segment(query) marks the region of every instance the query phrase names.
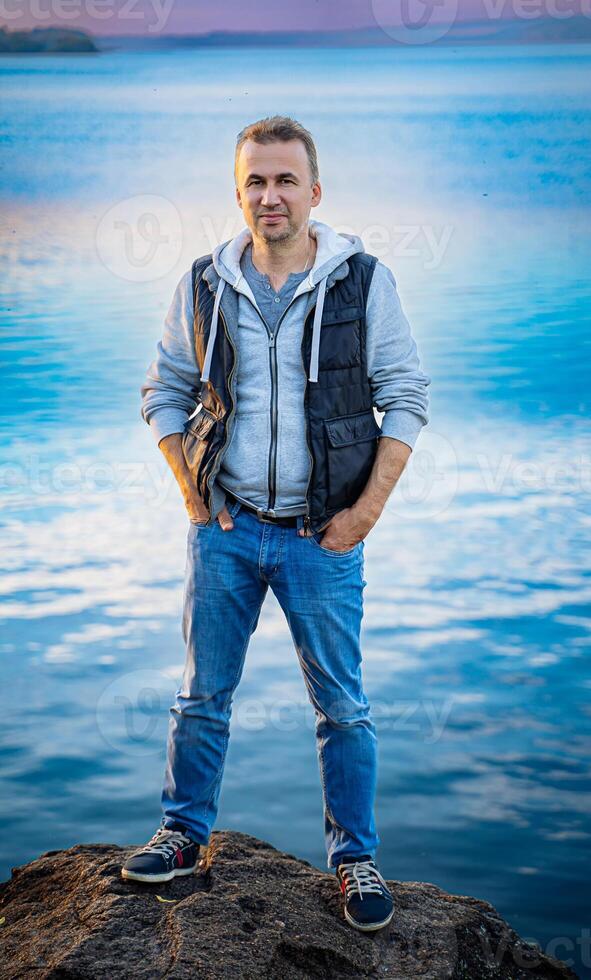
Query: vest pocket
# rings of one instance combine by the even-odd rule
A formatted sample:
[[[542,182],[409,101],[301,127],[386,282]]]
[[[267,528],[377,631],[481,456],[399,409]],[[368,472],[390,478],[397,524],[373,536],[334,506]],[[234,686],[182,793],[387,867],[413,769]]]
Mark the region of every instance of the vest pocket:
[[[200,495],[204,498],[203,487],[203,471],[212,451],[212,447],[216,442],[215,435],[218,420],[203,408],[198,415],[187,422],[182,439],[183,454],[188,468],[192,474],[195,485]]]
[[[377,450],[377,440],[381,434],[381,429],[376,420],[372,409],[365,411],[324,421],[326,437],[328,497],[325,505],[328,512],[352,506],[363,490],[370,476]]]

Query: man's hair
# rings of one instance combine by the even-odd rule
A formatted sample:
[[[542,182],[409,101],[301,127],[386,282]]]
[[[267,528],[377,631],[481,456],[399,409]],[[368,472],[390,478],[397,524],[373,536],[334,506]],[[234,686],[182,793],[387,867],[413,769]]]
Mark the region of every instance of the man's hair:
[[[284,142],[296,139],[303,141],[306,150],[313,184],[319,180],[319,172],[316,148],[311,133],[292,117],[276,115],[252,123],[242,129],[237,138],[234,166],[234,177],[236,183],[238,158],[242,147],[246,140],[251,140],[260,144],[267,144],[275,142]]]

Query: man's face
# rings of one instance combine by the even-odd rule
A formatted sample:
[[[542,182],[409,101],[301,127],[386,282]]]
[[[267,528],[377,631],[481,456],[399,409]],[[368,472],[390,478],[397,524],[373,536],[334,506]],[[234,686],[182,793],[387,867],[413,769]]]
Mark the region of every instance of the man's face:
[[[236,190],[237,202],[243,211],[245,219],[254,236],[270,243],[289,240],[296,237],[303,227],[307,227],[311,207],[317,206],[321,198],[321,190],[319,181],[312,186],[309,162],[303,142],[298,139],[261,145],[248,139],[242,146],[236,168]]]

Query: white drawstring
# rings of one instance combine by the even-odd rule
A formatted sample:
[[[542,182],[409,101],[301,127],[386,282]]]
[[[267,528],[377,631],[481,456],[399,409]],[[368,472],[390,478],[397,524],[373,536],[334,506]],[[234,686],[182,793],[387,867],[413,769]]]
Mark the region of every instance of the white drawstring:
[[[320,280],[314,316],[312,337],[309,378],[311,382],[318,382],[318,373],[320,338],[321,326],[327,281],[326,277]],[[204,362],[200,380],[204,382],[209,380],[209,374],[218,327],[219,309],[221,298],[226,281],[221,277],[216,292],[211,324]]]
[[[213,313],[203,368],[200,381],[209,381],[209,373],[217,331],[218,323],[218,314],[221,297],[225,286],[225,280],[221,277],[216,291]]]
[[[319,284],[318,294],[315,311],[313,326],[311,352],[309,377],[309,381],[314,382],[318,382],[318,373],[320,334],[327,280],[324,277]]]

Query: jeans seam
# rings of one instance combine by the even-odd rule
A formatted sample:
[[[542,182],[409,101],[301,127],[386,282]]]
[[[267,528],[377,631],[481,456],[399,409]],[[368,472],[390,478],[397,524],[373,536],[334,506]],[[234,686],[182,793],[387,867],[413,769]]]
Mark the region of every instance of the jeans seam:
[[[221,754],[221,761],[215,776],[213,788],[207,801],[204,805],[202,813],[204,819],[213,799],[225,761],[225,757],[230,735],[230,726],[231,720],[229,717],[228,722],[228,729],[224,737]],[[253,627],[260,612],[260,606],[252,619],[240,657],[231,687],[231,692],[229,697],[224,704],[223,711],[225,712],[231,700],[236,683],[251,636]]]
[[[319,748],[320,772],[324,798],[324,804],[328,815],[333,825],[346,835],[348,835],[348,831],[337,822],[335,818],[328,800],[328,795],[326,783],[324,758],[323,751],[323,747],[320,740],[318,748]]]

